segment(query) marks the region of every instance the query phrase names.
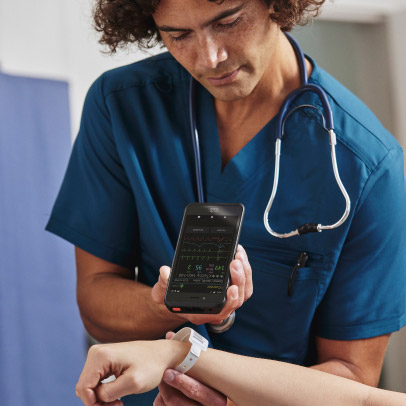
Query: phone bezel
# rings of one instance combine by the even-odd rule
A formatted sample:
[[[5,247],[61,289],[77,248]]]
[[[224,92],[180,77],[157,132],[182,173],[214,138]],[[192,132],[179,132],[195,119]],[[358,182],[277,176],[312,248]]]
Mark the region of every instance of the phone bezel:
[[[174,274],[173,270],[178,260],[179,252],[179,244],[185,232],[186,217],[192,215],[211,215],[209,214],[222,215],[237,216],[236,232],[234,235],[233,243],[234,248],[230,254],[228,264],[233,260],[238,243],[245,209],[241,203],[192,203],[186,206],[178,239],[169,279],[165,295],[165,303],[169,310],[173,312],[173,307],[182,309],[177,313],[219,313],[226,303],[226,293],[230,278],[230,272],[228,267],[223,287],[224,295],[205,293],[176,293],[170,292],[170,288]]]

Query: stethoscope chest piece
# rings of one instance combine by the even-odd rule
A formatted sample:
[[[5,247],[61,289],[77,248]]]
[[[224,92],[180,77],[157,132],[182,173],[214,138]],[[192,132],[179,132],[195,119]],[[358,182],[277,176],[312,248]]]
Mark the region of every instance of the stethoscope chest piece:
[[[206,326],[209,331],[215,333],[222,333],[227,331],[231,328],[234,323],[236,316],[235,312],[231,313],[229,317],[221,322],[220,324],[207,324]]]

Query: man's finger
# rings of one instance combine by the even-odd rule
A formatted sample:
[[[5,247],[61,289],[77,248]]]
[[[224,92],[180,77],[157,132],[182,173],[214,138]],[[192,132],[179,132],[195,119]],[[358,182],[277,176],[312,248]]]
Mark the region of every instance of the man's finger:
[[[192,378],[175,370],[169,369],[164,372],[163,381],[172,387],[182,392],[187,398],[192,399],[206,406],[226,406],[227,400],[226,396],[216,390],[211,388]]]
[[[161,395],[161,393],[158,393],[158,394],[153,403],[153,406],[167,406],[164,401]]]
[[[171,268],[167,266],[161,266],[160,271],[160,275],[161,281],[164,287],[166,288],[170,274]]]
[[[239,307],[239,298],[238,287],[234,285],[232,285],[227,289],[226,296],[226,303],[224,307],[220,313],[214,316],[216,316],[209,322],[212,324],[220,324],[224,319],[228,318],[231,314],[233,312]]]
[[[240,245],[238,245],[238,248],[235,257],[235,259],[239,259],[242,263],[245,275],[245,294],[244,301],[248,300],[252,295],[253,293],[252,271],[252,269],[248,259],[248,257],[244,248]]]
[[[238,294],[239,298],[238,307],[239,307],[243,304],[245,295],[245,275],[242,263],[240,260],[236,259],[237,260],[233,260],[230,264],[230,269],[231,283],[232,285],[236,285],[238,288]]]
[[[174,332],[170,331],[168,333],[167,331],[165,338],[167,339],[171,339],[175,334]]]
[[[187,397],[179,390],[172,387],[164,382],[161,382],[158,387],[160,396],[161,396],[163,406],[201,406],[201,404]]]
[[[162,266],[160,269],[160,274],[159,278],[157,282],[153,287],[151,291],[151,296],[154,302],[158,303],[159,304],[163,304],[164,302],[164,298],[168,281],[168,280],[170,273],[170,268],[167,266]]]

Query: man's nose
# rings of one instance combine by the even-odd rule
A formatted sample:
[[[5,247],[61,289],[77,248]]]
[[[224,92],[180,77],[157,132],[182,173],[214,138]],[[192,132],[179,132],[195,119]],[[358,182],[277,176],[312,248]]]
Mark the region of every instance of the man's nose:
[[[199,42],[198,57],[198,62],[201,67],[212,69],[217,68],[218,64],[226,60],[228,56],[226,50],[224,46],[221,42],[216,41],[213,37],[205,37]]]

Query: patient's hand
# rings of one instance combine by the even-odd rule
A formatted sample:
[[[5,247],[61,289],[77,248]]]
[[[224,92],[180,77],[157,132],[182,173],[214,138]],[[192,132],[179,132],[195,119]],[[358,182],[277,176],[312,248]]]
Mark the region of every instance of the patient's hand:
[[[122,406],[122,402],[117,399],[129,394],[146,392],[155,388],[162,380],[164,372],[169,368],[174,368],[185,358],[189,349],[187,343],[167,340],[145,341],[139,341],[109,344],[101,344],[92,346],[89,350],[86,362],[76,387],[76,393],[86,406],[99,406],[103,405],[116,406]],[[112,375],[116,376],[115,380],[108,383],[101,382]]]

